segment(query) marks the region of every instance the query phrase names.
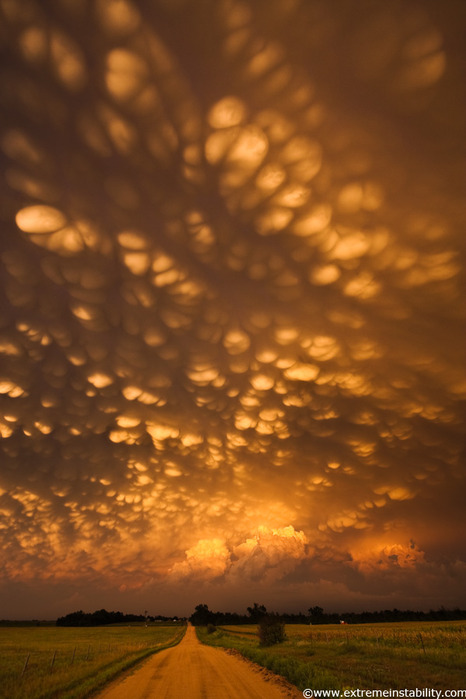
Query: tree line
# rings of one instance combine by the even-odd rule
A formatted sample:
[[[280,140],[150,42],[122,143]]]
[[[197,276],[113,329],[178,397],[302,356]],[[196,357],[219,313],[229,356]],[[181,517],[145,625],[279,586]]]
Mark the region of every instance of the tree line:
[[[341,622],[351,624],[410,621],[443,621],[466,620],[466,611],[458,608],[449,610],[442,607],[438,610],[422,611],[391,609],[392,610],[333,613],[326,613],[321,606],[310,607],[305,614],[301,612],[277,614],[268,612],[265,606],[256,602],[251,607],[247,607],[247,614],[241,614],[234,612],[222,612],[210,610],[206,604],[198,604],[188,620],[195,626],[250,624],[258,624],[266,617],[278,617],[283,624],[337,624]],[[81,610],[70,613],[56,620],[56,626],[97,626],[113,624],[145,622],[170,622],[178,619],[161,615],[153,616],[145,614],[135,615],[101,609],[91,613],[86,613]]]
[[[307,614],[301,613],[284,613],[279,615],[282,622],[286,624],[337,624],[343,622],[350,624],[410,621],[443,621],[462,620],[466,619],[466,611],[458,608],[448,610],[443,607],[437,610],[431,610],[427,612],[410,610],[400,610],[396,608],[390,610],[336,613],[326,613],[321,606],[309,607]],[[259,623],[263,617],[270,615],[265,606],[256,603],[251,607],[247,607],[247,614],[242,615],[235,612],[215,612],[210,610],[206,604],[198,604],[189,620],[194,626],[211,624],[216,625],[229,625]]]
[[[81,626],[85,627],[138,622],[172,621],[172,617],[158,616],[148,616],[144,614],[139,615],[131,614],[124,614],[119,611],[108,611],[104,608],[91,613],[85,613],[81,610],[70,613],[65,616],[59,618],[55,621],[57,626]]]

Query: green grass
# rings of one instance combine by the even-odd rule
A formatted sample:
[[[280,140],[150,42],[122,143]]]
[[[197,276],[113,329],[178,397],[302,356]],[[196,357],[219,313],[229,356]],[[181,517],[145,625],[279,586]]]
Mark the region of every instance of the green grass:
[[[466,673],[466,622],[408,622],[398,623],[351,625],[322,625],[318,626],[286,625],[287,640],[283,643],[267,648],[260,648],[255,625],[221,627],[214,633],[208,635],[203,627],[196,628],[200,640],[210,645],[235,649],[251,660],[286,678],[300,689],[308,688],[321,689],[391,689],[414,688],[459,689],[464,688]]]
[[[141,624],[83,628],[45,627],[0,627],[0,697],[11,699],[83,699],[101,688],[118,674],[153,653],[178,643],[184,635],[185,627],[181,626],[153,624],[147,627]]]

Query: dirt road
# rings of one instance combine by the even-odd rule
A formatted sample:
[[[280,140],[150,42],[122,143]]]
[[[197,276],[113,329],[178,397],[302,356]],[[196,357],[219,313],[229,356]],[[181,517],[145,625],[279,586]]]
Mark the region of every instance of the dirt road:
[[[261,671],[251,664],[222,650],[200,644],[193,627],[188,626],[186,634],[181,643],[174,647],[163,651],[153,656],[131,674],[113,683],[96,698],[99,699],[293,699],[303,696],[299,691],[281,684],[268,671]]]

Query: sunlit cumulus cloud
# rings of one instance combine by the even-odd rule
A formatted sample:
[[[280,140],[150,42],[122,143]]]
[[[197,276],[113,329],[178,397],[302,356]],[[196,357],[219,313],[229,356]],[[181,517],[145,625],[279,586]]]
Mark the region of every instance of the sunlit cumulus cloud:
[[[388,571],[398,569],[413,569],[423,565],[425,558],[425,554],[412,541],[407,545],[396,544],[392,545],[387,545],[382,548],[363,552],[359,554],[353,554],[353,559],[357,568],[365,573],[369,573],[373,571]]]
[[[314,603],[377,607],[387,599],[416,606],[465,604],[464,484],[465,308],[462,296],[464,229],[462,133],[465,109],[458,83],[464,51],[455,1],[434,10],[430,3],[341,2],[208,0],[202,3],[132,0],[58,3],[51,13],[39,0],[17,3],[0,0],[3,40],[1,151],[0,444],[0,583],[12,596],[0,616],[21,615],[20,586],[36,594],[44,614],[67,613],[69,604],[122,606],[158,604],[160,612],[189,613],[201,594],[211,595],[218,606],[244,608],[253,589],[277,605],[307,608]],[[177,603],[172,590],[190,589]]]
[[[204,580],[214,579],[224,574],[230,562],[230,554],[228,549],[222,539],[211,539],[209,540],[201,540],[194,546],[186,551],[186,560],[175,564],[171,572],[173,577],[182,580],[186,578],[191,579],[200,579]]]
[[[307,538],[302,531],[296,531],[291,525],[280,529],[269,529],[265,527],[259,527],[257,534],[234,548],[234,554],[237,559],[232,568],[232,573],[239,579],[264,579],[268,582],[283,577],[284,573],[294,569],[297,563],[308,555],[307,546]]]
[[[270,529],[264,526],[259,527],[256,533],[245,541],[229,549],[223,539],[201,540],[194,546],[186,551],[186,559],[175,564],[170,572],[174,579],[183,580],[214,580],[220,577],[238,582],[243,580],[264,578],[268,581],[281,577],[307,555],[307,539],[302,531],[297,532],[291,525],[280,529]]]

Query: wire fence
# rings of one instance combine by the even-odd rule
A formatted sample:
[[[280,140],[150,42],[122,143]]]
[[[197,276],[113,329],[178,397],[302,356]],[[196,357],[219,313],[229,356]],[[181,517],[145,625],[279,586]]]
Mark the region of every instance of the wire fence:
[[[47,672],[52,673],[67,666],[72,666],[76,664],[99,660],[105,663],[105,660],[112,661],[117,657],[123,657],[140,652],[145,649],[148,649],[154,645],[141,643],[122,647],[121,645],[113,644],[98,645],[87,644],[83,646],[75,646],[72,648],[55,648],[49,651],[42,651],[28,652],[25,657],[20,673],[20,677],[24,677],[39,669],[42,673]]]

